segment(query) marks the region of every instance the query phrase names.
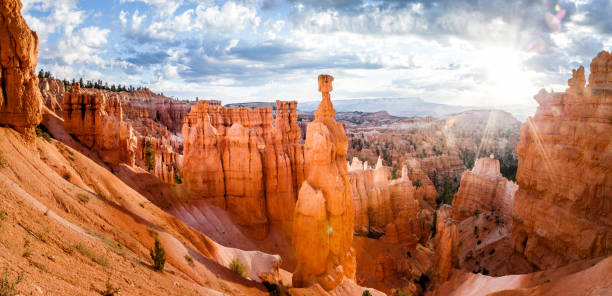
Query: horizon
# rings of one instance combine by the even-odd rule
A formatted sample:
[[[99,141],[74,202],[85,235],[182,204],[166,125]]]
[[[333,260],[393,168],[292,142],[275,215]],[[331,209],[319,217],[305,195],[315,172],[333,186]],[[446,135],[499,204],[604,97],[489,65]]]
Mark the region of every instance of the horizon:
[[[427,102],[456,106],[489,107],[512,105],[536,106],[532,98],[541,88],[564,91],[572,69],[584,64],[588,78],[590,61],[600,50],[610,50],[612,43],[612,21],[605,21],[606,11],[612,11],[612,3],[604,1],[514,2],[495,1],[475,4],[469,1],[408,2],[341,0],[321,4],[316,1],[282,0],[209,1],[117,0],[102,3],[91,0],[60,0],[49,3],[43,0],[25,0],[22,12],[29,26],[38,33],[40,41],[38,70],[44,69],[60,79],[102,80],[111,84],[120,83],[146,87],[157,93],[182,99],[216,99],[226,104],[255,101],[293,100],[304,102],[317,100],[316,81],[312,78],[324,73],[336,77],[332,99],[337,100],[386,98],[420,98]]]

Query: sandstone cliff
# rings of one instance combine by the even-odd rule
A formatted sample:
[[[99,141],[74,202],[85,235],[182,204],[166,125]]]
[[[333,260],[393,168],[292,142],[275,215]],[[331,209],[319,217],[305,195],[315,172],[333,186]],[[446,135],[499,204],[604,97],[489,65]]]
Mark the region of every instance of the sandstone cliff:
[[[465,171],[461,177],[461,184],[458,191],[453,200],[453,219],[458,222],[484,211],[493,212],[506,221],[510,220],[514,197],[515,193],[518,188],[517,184],[510,181],[503,177],[500,172],[500,165],[499,160],[494,159],[492,154],[490,158],[481,158],[476,161],[474,167],[471,171]]]
[[[30,142],[35,136],[35,128],[42,119],[42,100],[38,85],[38,79],[34,72],[37,63],[38,45],[38,38],[36,33],[30,30],[20,12],[22,5],[19,0],[5,0],[0,5],[0,115],[0,125],[14,128],[22,133]]]
[[[339,285],[344,277],[355,280],[355,256],[351,246],[353,239],[353,208],[345,156],[348,142],[343,125],[334,120],[335,111],[330,99],[333,77],[320,74],[318,82],[323,98],[315,114],[315,120],[308,124],[305,146],[305,181],[302,183],[294,213],[293,228],[293,243],[296,254],[297,266],[292,279],[294,287],[304,287],[319,284],[326,290],[330,290]]]
[[[62,111],[62,103],[63,97],[66,91],[64,83],[62,81],[51,78],[41,78],[39,82],[39,86],[43,101],[44,105],[48,107],[51,111],[55,112],[59,116],[63,116]]]
[[[238,224],[254,237],[261,239],[266,237],[269,222],[278,223],[287,235],[291,233],[292,215],[290,209],[294,209],[298,185],[303,179],[303,149],[299,141],[300,133],[297,124],[296,102],[277,102],[276,119],[273,118],[273,109],[269,107],[255,108],[226,108],[215,102],[201,101],[190,110],[183,127],[184,146],[183,177],[185,185],[198,196],[209,200],[214,204],[226,209],[234,216]]]
[[[422,231],[430,229],[432,225],[427,225],[427,219],[419,219],[419,215],[423,214],[415,195],[415,188],[409,178],[405,166],[399,179],[390,180],[389,169],[382,165],[382,161],[380,158],[375,169],[367,168],[367,163],[363,163],[354,157],[349,167],[349,181],[351,188],[354,210],[354,227],[356,233],[379,234],[385,234],[382,238],[393,243],[408,243],[413,245],[422,240],[428,239],[430,231]]]
[[[124,163],[133,166],[135,161],[136,138],[130,125],[122,120],[122,110],[120,100],[115,96],[111,96],[107,93],[94,90],[80,89],[78,82],[73,87],[71,93],[66,93],[63,100],[64,128],[86,147],[96,152],[104,162],[112,166]]]
[[[458,258],[457,255],[459,244],[459,238],[456,225],[453,221],[452,216],[453,209],[447,205],[442,205],[436,212],[437,219],[436,222],[436,232],[434,244],[435,249],[434,262],[433,268],[434,272],[433,277],[434,285],[438,285],[443,283],[450,278],[450,277],[454,268],[459,268]]]
[[[521,129],[521,139],[517,148],[519,163],[517,178],[519,188],[515,198],[513,212],[514,226],[512,240],[514,249],[525,256],[531,263],[542,269],[556,267],[578,260],[612,254],[612,169],[612,93],[612,56],[603,50],[592,60],[589,85],[585,87],[584,71],[583,66],[573,72],[573,77],[568,82],[569,88],[566,92],[558,93],[541,90],[535,98],[539,105],[535,116],[529,118]]]

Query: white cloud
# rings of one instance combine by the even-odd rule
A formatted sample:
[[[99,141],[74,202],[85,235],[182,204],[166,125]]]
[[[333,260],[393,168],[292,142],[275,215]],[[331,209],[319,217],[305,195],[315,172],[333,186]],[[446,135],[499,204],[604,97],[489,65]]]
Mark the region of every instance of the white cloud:
[[[66,36],[72,34],[73,30],[83,22],[85,17],[85,12],[81,10],[77,9],[77,0],[56,0],[52,1],[42,0],[24,0],[23,5],[22,12],[29,26],[36,31],[41,41],[45,41],[51,33],[62,33]],[[31,15],[31,11],[38,11],[48,13],[48,15],[43,17],[35,17]]]

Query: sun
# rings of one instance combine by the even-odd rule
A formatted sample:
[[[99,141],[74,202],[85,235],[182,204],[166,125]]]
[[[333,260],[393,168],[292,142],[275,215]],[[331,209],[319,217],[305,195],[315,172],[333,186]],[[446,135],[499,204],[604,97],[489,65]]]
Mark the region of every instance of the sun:
[[[499,105],[504,104],[516,104],[533,95],[534,87],[529,78],[528,72],[523,70],[523,57],[519,51],[508,48],[494,48],[488,48],[483,51],[482,60],[486,73],[487,88],[491,88],[491,92],[492,99],[496,100],[495,104]]]

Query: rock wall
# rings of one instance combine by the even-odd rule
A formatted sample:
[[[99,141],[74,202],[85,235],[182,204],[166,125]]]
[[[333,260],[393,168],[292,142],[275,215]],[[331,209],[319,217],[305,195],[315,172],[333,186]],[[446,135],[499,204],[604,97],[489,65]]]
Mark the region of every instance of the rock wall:
[[[39,87],[42,97],[44,105],[48,107],[51,111],[55,112],[59,116],[63,116],[62,109],[62,103],[63,97],[66,91],[64,83],[62,81],[51,78],[43,78],[39,80]]]
[[[434,241],[435,254],[434,255],[433,278],[434,285],[437,286],[449,279],[454,268],[459,268],[458,256],[457,256],[459,245],[459,239],[457,227],[452,218],[453,214],[453,209],[444,203],[436,212],[436,233]]]
[[[354,157],[349,167],[349,181],[351,188],[354,210],[354,230],[358,233],[376,233],[385,234],[382,238],[393,243],[400,242],[414,244],[428,236],[429,232],[422,233],[424,220],[419,219],[420,210],[418,201],[415,196],[415,188],[407,174],[405,166],[402,171],[402,177],[394,180],[390,180],[389,168],[382,165],[382,161],[380,158],[375,169],[369,168],[367,164]]]
[[[273,118],[273,109],[269,107],[251,109],[247,108],[225,108],[216,102],[200,101],[197,105],[193,106],[183,125],[184,149],[183,179],[186,186],[197,195],[229,211],[240,225],[255,238],[266,238],[269,221],[279,224],[288,236],[291,232],[292,212],[286,209],[294,209],[297,193],[296,189],[303,179],[303,147],[299,142],[300,132],[297,123],[296,102],[277,102],[276,119]]]
[[[428,175],[430,180],[436,185],[436,188],[442,188],[445,184],[445,182],[450,182],[455,189],[458,186],[462,173],[467,169],[462,161],[458,156],[453,154],[453,155],[430,156],[420,159],[421,169]]]
[[[136,138],[130,124],[122,121],[122,113],[121,102],[117,96],[110,96],[105,92],[95,90],[81,89],[78,83],[73,86],[71,93],[66,93],[63,99],[64,128],[80,142],[97,153],[102,161],[112,166],[124,163],[134,167],[135,161]]]
[[[584,71],[583,67],[573,71],[573,77],[568,81],[569,87],[566,92],[558,93],[541,90],[535,98],[539,105],[535,116],[528,118],[521,128],[521,139],[517,148],[519,163],[517,178],[519,188],[514,201],[513,216],[514,228],[512,238],[513,248],[540,269],[552,268],[583,259],[612,254],[612,158],[612,70],[612,56],[603,50],[592,60],[589,85],[585,87]]]
[[[176,135],[181,132],[184,119],[189,112],[191,107],[194,103],[189,101],[182,101],[167,97],[161,94],[154,93],[147,88],[143,88],[132,92],[120,92],[124,115],[125,119],[129,121],[138,122],[134,126],[139,132],[143,132],[137,127],[138,123],[150,126],[150,122],[155,122],[160,124]],[[219,100],[214,103],[220,105]]]
[[[178,137],[172,134],[167,130],[164,129],[162,133],[156,137],[150,136],[137,136],[136,157],[136,165],[148,170],[153,174],[166,183],[173,184],[178,182],[182,182],[182,164],[183,156],[177,152],[180,146],[182,149],[182,143]],[[146,162],[146,148],[147,142],[150,142],[153,154],[153,164],[151,169],[148,168]]]
[[[428,204],[432,210],[436,208],[436,199],[437,193],[436,188],[432,181],[430,180],[428,175],[425,173],[421,167],[421,162],[416,158],[408,158],[405,163],[407,170],[407,175],[410,180],[412,180],[415,185],[415,196],[418,201],[422,204]]]
[[[478,159],[471,171],[465,171],[461,177],[461,184],[458,191],[453,200],[453,217],[455,221],[459,222],[479,212],[487,211],[496,213],[502,216],[504,221],[510,221],[513,204],[514,196],[518,188],[517,184],[508,180],[501,175],[500,170],[500,161],[491,157]]]
[[[322,92],[323,99],[315,113],[315,121],[308,123],[305,145],[305,180],[302,184],[294,212],[293,229],[293,244],[296,255],[297,266],[292,277],[293,287],[305,287],[319,284],[326,290],[330,290],[339,285],[343,278],[355,279],[356,265],[354,251],[351,247],[353,239],[353,209],[346,160],[348,141],[343,125],[334,120],[335,111],[330,99],[333,77],[321,74],[318,79],[320,92]]]
[[[20,13],[22,6],[20,0],[4,0],[0,5],[0,125],[14,128],[23,134],[30,142],[35,136],[35,127],[42,121],[42,100],[38,85],[38,79],[34,72],[37,64],[38,44],[37,32],[31,31]]]

